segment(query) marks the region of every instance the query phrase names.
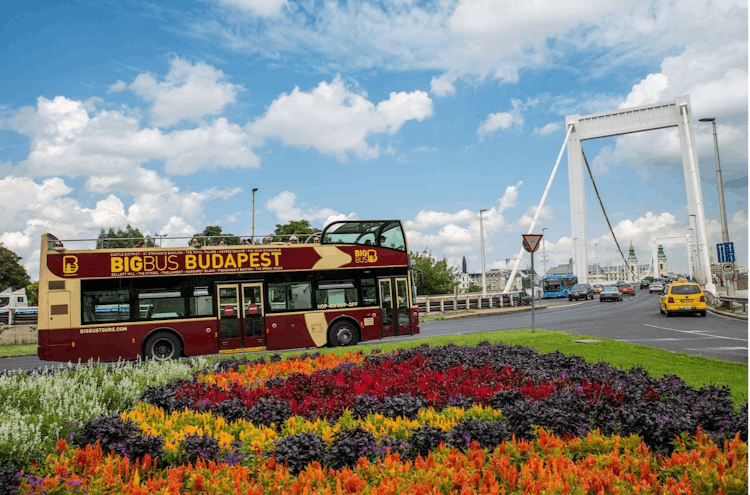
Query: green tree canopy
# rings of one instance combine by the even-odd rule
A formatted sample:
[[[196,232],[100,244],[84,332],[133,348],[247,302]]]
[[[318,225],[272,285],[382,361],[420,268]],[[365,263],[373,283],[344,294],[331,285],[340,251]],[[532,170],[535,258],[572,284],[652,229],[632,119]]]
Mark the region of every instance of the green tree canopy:
[[[26,286],[26,292],[29,306],[38,306],[38,290],[39,282],[37,281]]]
[[[482,287],[478,285],[470,285],[466,290],[467,293],[471,293],[482,292]]]
[[[15,290],[25,287],[30,284],[30,278],[26,270],[19,262],[22,258],[12,251],[6,248],[0,242],[0,291],[4,290],[10,287]]]
[[[104,228],[101,229],[97,241],[97,248],[130,248],[134,247],[142,242],[146,242],[146,247],[155,247],[153,239],[144,236],[138,228],[133,228],[129,223],[125,229],[119,228],[116,231],[111,227],[105,232]]]
[[[418,294],[423,295],[452,294],[455,287],[460,283],[456,280],[458,273],[457,267],[449,267],[445,259],[438,261],[426,249],[420,253],[409,253],[414,263],[415,268],[422,272],[423,278],[417,287]]]
[[[217,245],[222,239],[225,245],[240,245],[242,241],[240,238],[231,233],[223,232],[222,226],[214,225],[215,226],[208,225],[201,233],[197,233],[194,235],[202,245],[207,246]]]
[[[306,240],[307,236],[321,231],[320,229],[314,228],[311,226],[309,221],[305,220],[300,220],[296,221],[290,221],[286,224],[276,224],[273,240],[275,242],[287,242],[290,235],[294,234],[299,237],[299,242],[302,243]]]

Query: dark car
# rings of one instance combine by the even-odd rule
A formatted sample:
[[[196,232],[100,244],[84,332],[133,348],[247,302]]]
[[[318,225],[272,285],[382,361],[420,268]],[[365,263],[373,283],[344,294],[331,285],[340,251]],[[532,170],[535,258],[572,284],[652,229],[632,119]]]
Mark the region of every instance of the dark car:
[[[648,289],[650,285],[650,282],[647,280],[642,280],[640,283],[640,289]]]
[[[622,301],[622,294],[619,289],[615,286],[608,286],[603,288],[599,295],[600,302],[609,301]]]
[[[592,285],[585,283],[577,284],[571,288],[571,290],[568,296],[569,301],[582,299],[594,299],[594,291]]]

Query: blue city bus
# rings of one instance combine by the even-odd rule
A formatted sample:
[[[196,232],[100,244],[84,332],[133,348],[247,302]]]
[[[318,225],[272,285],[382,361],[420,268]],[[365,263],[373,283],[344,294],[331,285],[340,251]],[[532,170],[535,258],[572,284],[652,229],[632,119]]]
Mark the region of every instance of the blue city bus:
[[[542,277],[542,287],[544,295],[544,298],[563,298],[568,296],[572,287],[578,283],[578,278],[574,275],[554,275],[550,276]]]

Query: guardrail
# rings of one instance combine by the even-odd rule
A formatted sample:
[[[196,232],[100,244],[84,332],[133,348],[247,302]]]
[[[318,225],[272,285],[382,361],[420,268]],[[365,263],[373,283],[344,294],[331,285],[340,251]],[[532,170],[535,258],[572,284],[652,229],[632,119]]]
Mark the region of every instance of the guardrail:
[[[743,313],[747,313],[748,297],[741,297],[721,295],[722,294],[716,295],[712,294],[706,291],[707,301],[714,306],[718,307],[725,303],[741,304]]]
[[[24,308],[11,308],[0,313],[0,322],[5,323],[8,325],[21,324],[29,324],[36,325],[38,318],[38,308],[34,307],[28,307]]]
[[[417,301],[420,313],[425,313],[466,310],[475,309],[486,309],[521,306],[531,306],[531,297],[520,291],[515,292],[486,294],[488,295],[484,296],[480,293],[453,295],[418,296]]]

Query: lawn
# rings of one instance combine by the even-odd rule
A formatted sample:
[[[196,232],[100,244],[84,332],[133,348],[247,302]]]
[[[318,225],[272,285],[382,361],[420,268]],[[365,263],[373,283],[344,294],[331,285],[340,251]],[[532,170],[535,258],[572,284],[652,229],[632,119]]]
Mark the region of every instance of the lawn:
[[[14,357],[32,355],[37,355],[37,344],[7,344],[5,345],[0,345],[0,357]]]

